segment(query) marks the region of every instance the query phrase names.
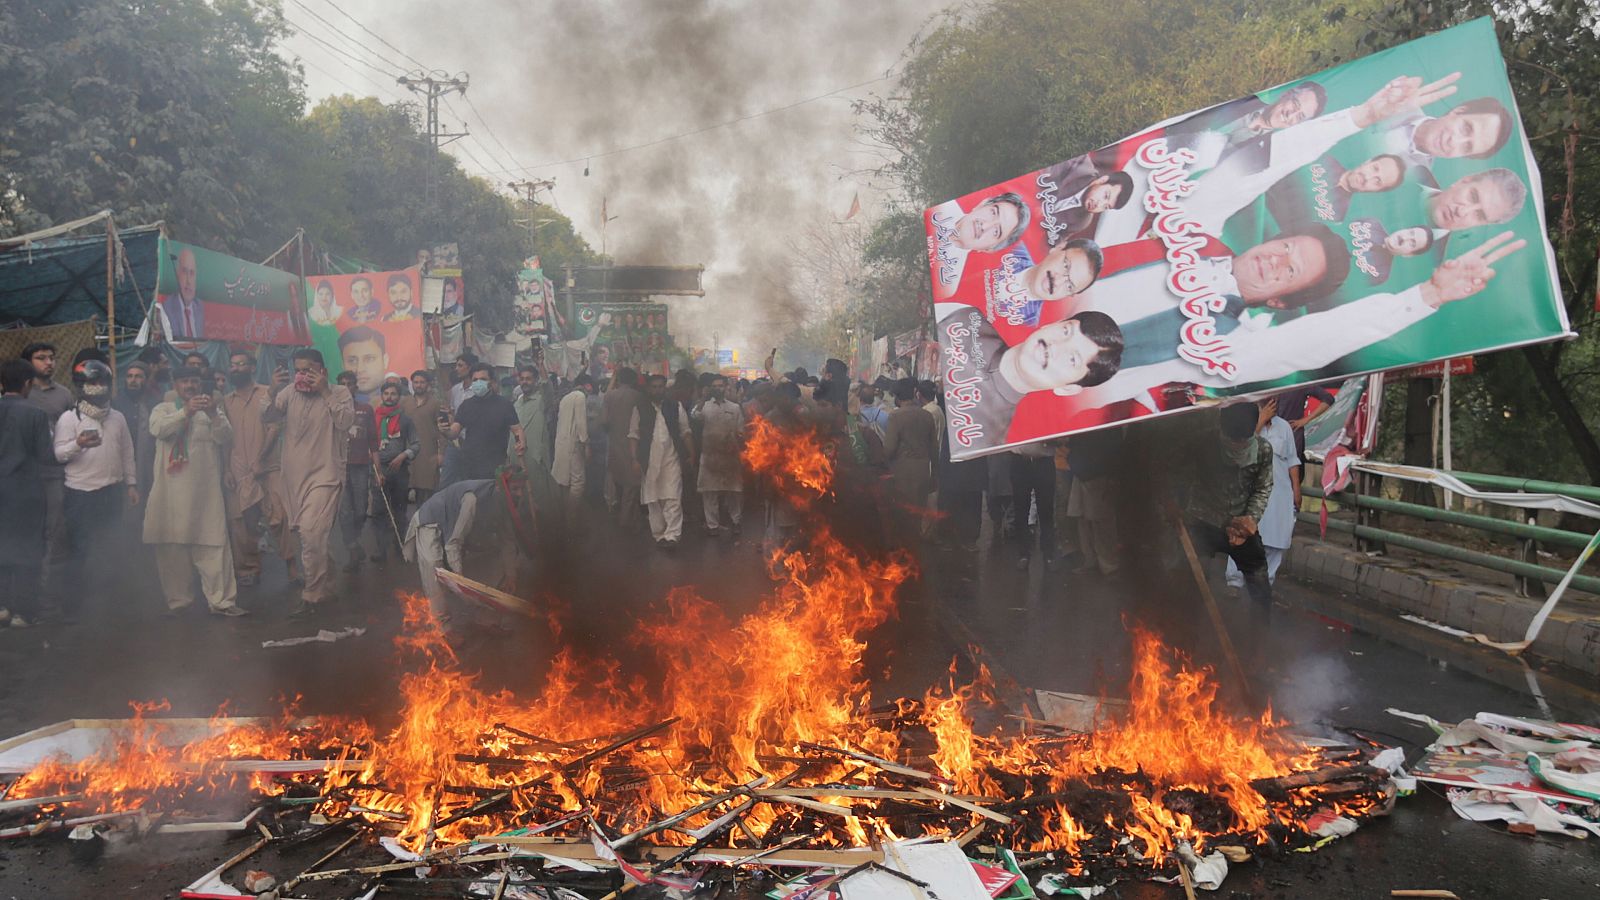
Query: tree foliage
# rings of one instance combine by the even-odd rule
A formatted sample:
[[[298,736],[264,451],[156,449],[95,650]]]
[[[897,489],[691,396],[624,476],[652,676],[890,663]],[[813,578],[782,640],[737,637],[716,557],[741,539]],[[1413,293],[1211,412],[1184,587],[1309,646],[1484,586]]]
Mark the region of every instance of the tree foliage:
[[[172,236],[250,259],[263,259],[301,228],[328,248],[386,266],[408,266],[418,248],[443,241],[459,242],[479,324],[497,330],[508,327],[515,272],[529,252],[540,252],[547,267],[592,261],[594,254],[559,211],[536,206],[537,239],[518,220],[524,212],[487,182],[466,175],[451,157],[436,152],[419,133],[416,107],[348,96],[330,98],[308,113],[302,72],[277,52],[287,27],[278,7],[249,0],[36,0],[0,5],[0,155],[0,235],[26,232],[109,207],[124,225],[163,221]]]

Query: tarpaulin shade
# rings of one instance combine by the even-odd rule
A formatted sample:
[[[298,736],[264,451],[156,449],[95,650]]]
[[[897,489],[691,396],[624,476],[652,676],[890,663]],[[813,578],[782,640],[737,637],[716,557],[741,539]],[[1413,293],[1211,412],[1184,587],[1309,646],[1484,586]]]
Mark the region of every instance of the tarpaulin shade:
[[[55,325],[92,319],[106,320],[106,236],[103,230],[79,235],[41,239],[0,249],[0,324],[20,322],[29,326]],[[159,226],[148,226],[118,231],[128,270],[115,286],[116,320],[119,327],[138,328],[145,318],[145,306],[140,301],[141,292],[146,304],[153,298],[157,278]]]

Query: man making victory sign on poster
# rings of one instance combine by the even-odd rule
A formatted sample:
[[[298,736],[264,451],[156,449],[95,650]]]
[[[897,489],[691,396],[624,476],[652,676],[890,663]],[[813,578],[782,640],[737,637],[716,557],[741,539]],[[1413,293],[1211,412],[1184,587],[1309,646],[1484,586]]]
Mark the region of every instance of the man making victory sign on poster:
[[[1446,304],[1470,298],[1482,290],[1495,275],[1494,264],[1528,245],[1506,230],[1468,252],[1439,266],[1428,281],[1399,293],[1370,295],[1323,312],[1313,313],[1267,329],[1229,334],[1231,347],[1222,364],[1232,371],[1203,371],[1198,364],[1179,358],[1150,365],[1123,368],[1103,385],[1085,390],[1080,398],[1086,407],[1096,407],[1131,398],[1146,403],[1148,392],[1173,382],[1214,389],[1275,380],[1300,372],[1320,369],[1343,357],[1393,337],[1438,311]]]

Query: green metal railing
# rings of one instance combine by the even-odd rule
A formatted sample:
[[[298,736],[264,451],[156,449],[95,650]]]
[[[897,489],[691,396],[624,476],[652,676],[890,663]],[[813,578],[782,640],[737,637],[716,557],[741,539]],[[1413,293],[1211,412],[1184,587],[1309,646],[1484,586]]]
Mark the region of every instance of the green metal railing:
[[[1372,473],[1357,473],[1361,489],[1339,491],[1327,498],[1357,510],[1357,522],[1329,519],[1329,529],[1352,535],[1360,548],[1381,552],[1388,545],[1505,573],[1517,579],[1518,592],[1525,596],[1544,596],[1544,585],[1555,584],[1565,576],[1565,571],[1537,563],[1539,546],[1584,549],[1593,535],[1534,524],[1390,499],[1376,495],[1380,479]],[[1468,528],[1517,541],[1517,558],[1509,558],[1378,527],[1384,513]],[[1600,504],[1600,487],[1452,471],[1453,476],[1474,487],[1498,491],[1560,494]],[[1600,577],[1580,574],[1575,576],[1571,586],[1600,596]],[[1319,515],[1300,511],[1299,520],[1317,526]],[[1307,486],[1303,491],[1306,496],[1323,497],[1321,489]]]

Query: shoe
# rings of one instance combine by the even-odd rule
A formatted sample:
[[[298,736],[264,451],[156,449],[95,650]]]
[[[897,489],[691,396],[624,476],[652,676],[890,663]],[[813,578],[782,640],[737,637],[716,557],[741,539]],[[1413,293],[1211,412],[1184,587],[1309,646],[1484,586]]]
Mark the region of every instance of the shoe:
[[[706,535],[709,537],[715,538],[721,535],[722,531],[720,528],[707,526],[705,530]]]
[[[211,614],[226,617],[239,617],[251,615],[251,611],[236,605],[223,608],[211,610]]]
[[[665,550],[670,553],[675,552],[679,546],[679,540],[665,540],[662,545]]]
[[[734,537],[742,536],[742,528],[741,524],[736,522],[728,530],[728,534]]]
[[[31,623],[22,616],[13,614],[9,620],[9,627],[19,629],[25,629],[31,627]]]
[[[1017,571],[1026,572],[1030,567],[1031,559],[1027,556],[1022,556],[1017,560],[1016,567]]]

